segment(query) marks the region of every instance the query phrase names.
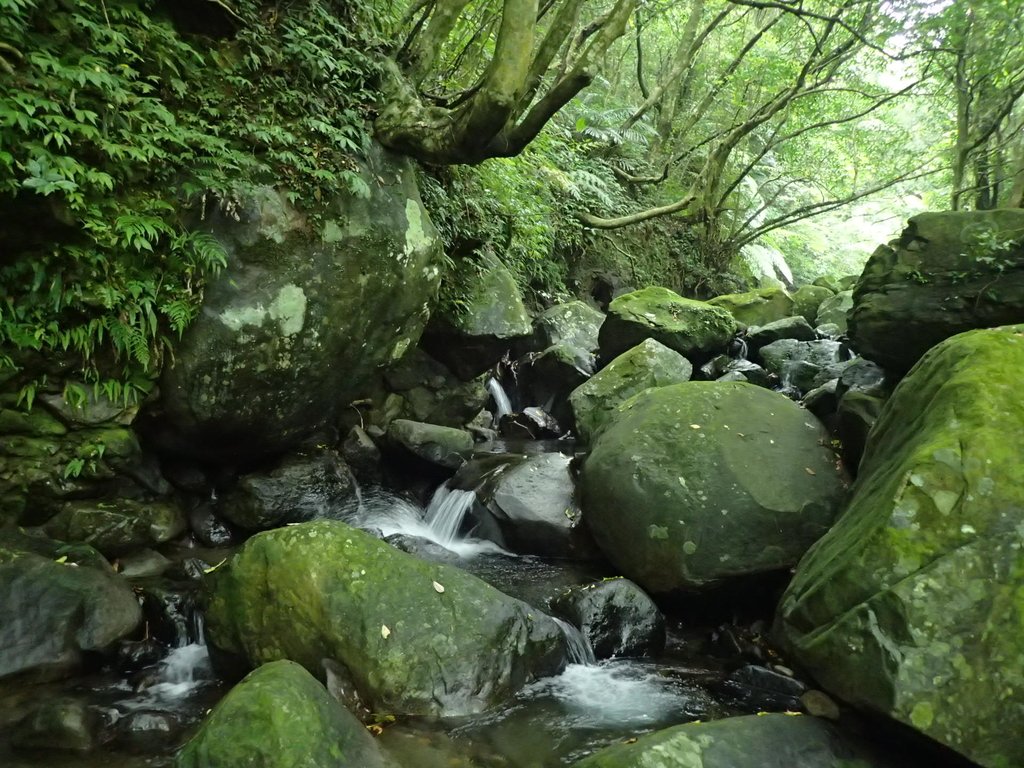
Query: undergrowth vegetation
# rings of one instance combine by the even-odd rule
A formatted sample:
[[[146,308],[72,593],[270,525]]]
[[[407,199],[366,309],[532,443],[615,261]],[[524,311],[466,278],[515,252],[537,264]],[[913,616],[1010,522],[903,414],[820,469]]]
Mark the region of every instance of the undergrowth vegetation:
[[[364,112],[372,102],[376,70],[372,54],[382,13],[365,5],[299,0],[281,14],[275,5],[238,0],[220,15],[196,12],[197,5],[124,0],[0,0],[0,351],[0,376],[10,380],[33,356],[81,368],[80,377],[114,398],[130,401],[147,388],[165,353],[199,310],[204,278],[226,265],[226,254],[215,240],[185,225],[247,184],[273,180],[300,206],[342,189],[359,194],[367,191],[351,159],[367,139]],[[21,398],[28,406],[41,382],[35,365],[20,374]],[[182,32],[167,13],[174,11],[207,28]]]

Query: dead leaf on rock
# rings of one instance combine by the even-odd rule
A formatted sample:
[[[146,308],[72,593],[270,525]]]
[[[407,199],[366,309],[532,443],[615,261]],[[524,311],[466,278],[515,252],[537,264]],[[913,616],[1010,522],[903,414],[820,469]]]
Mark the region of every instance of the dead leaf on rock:
[[[381,630],[381,634],[382,638],[386,639],[391,635],[391,631],[386,625],[382,625]]]
[[[432,581],[432,585],[435,591],[439,593],[444,593],[445,587],[436,581]]]

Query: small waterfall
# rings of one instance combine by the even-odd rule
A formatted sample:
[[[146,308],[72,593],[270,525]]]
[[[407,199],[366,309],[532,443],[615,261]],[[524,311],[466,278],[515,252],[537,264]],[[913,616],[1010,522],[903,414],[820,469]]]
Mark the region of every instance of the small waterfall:
[[[591,666],[596,665],[596,659],[593,651],[582,632],[572,624],[557,617],[552,617],[561,630],[566,640],[567,655],[570,663]]]
[[[436,541],[445,546],[450,545],[456,538],[466,514],[471,508],[476,499],[475,491],[450,489],[445,485],[441,485],[435,492],[425,513],[424,518]]]
[[[749,351],[748,345],[745,339],[737,337],[736,341],[737,343],[737,347],[735,351],[735,358],[741,360],[747,360]]]
[[[494,400],[496,408],[495,420],[512,413],[512,409],[510,399],[501,384],[494,377],[490,377],[486,384],[488,391]]]

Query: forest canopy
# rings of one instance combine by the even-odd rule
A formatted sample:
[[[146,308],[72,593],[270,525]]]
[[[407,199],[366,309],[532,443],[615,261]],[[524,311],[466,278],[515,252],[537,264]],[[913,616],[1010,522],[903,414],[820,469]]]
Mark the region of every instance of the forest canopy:
[[[502,253],[525,287],[543,295],[561,292],[581,253],[611,250],[630,263],[635,283],[655,281],[697,294],[733,286],[740,258],[758,258],[788,280],[843,270],[915,209],[1022,206],[1024,191],[1024,0],[412,0],[408,3],[361,0],[0,0],[0,232],[6,247],[0,259],[0,366],[16,370],[18,349],[75,353],[99,369],[98,349],[129,373],[107,382],[116,396],[143,382],[199,310],[204,277],[219,270],[226,258],[216,242],[188,228],[189,219],[243,183],[275,183],[300,209],[341,192],[364,193],[353,159],[373,139],[420,162],[422,193],[454,259],[488,246]]]

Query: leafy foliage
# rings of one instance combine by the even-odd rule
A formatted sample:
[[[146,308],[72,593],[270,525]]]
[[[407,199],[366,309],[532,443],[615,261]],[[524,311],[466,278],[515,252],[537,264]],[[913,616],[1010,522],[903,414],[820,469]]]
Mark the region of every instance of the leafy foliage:
[[[226,265],[226,253],[215,240],[186,226],[218,200],[230,200],[237,185],[271,180],[288,186],[292,201],[317,200],[334,189],[367,192],[350,159],[365,142],[363,107],[372,101],[376,69],[370,58],[378,18],[364,5],[303,0],[283,8],[250,0],[235,2],[234,39],[217,41],[183,35],[151,0],[0,0],[0,171],[0,235],[6,244],[0,262],[0,366],[13,366],[29,352],[69,359],[82,366],[84,377],[129,400],[158,367],[172,337],[179,336],[197,314],[204,279]]]

